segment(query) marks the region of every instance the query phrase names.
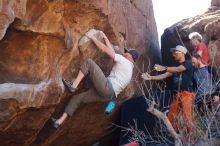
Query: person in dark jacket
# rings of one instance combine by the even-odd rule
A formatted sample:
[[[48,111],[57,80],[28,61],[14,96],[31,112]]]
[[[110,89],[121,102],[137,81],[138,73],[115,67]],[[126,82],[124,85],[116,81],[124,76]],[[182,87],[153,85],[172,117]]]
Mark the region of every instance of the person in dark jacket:
[[[168,119],[169,119],[173,127],[176,131],[177,132],[179,131],[176,122],[179,112],[181,111],[183,112],[183,116],[187,129],[188,132],[192,132],[193,127],[192,118],[192,111],[193,91],[192,93],[193,87],[193,68],[192,64],[190,60],[186,60],[185,57],[187,50],[185,47],[179,45],[175,47],[177,48],[172,48],[171,50],[173,54],[174,58],[177,62],[176,66],[174,67],[170,67],[158,65],[156,64],[154,67],[155,70],[160,71],[165,71],[165,73],[160,75],[154,76],[149,75],[148,73],[144,73],[142,74],[142,78],[146,80],[162,80],[169,77],[173,76],[173,89],[175,94],[174,94],[173,98],[168,115]]]

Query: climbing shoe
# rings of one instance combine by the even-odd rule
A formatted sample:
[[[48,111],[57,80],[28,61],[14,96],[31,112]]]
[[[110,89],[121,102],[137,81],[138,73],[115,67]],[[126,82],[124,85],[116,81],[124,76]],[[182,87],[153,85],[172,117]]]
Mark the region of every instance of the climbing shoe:
[[[60,123],[59,125],[56,121],[58,120],[52,117],[51,119],[52,125],[54,129],[58,129],[60,125]]]
[[[108,104],[105,109],[105,113],[107,113],[107,114],[111,112],[114,108],[115,107],[115,103],[114,100],[110,100]]]
[[[72,88],[72,83],[70,81],[63,79],[62,80],[64,84],[71,93],[72,93],[77,89],[73,87]]]

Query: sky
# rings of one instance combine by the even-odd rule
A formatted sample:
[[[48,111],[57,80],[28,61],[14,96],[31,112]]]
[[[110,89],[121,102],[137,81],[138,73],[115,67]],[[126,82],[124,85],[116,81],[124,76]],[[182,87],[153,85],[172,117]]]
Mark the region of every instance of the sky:
[[[153,2],[154,15],[156,20],[158,33],[159,41],[160,43],[160,38],[162,34],[166,28],[183,19],[188,18],[195,16],[199,14],[202,14],[207,11],[211,4],[211,0],[152,0]]]

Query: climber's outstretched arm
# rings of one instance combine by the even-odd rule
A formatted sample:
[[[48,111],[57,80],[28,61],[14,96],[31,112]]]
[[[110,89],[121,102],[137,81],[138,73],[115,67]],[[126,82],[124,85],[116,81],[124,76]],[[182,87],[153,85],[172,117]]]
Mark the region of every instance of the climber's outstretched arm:
[[[108,47],[100,41],[95,38],[92,34],[87,34],[88,39],[89,38],[96,44],[97,48],[109,56],[113,59],[114,59],[115,55],[115,51],[111,48]]]

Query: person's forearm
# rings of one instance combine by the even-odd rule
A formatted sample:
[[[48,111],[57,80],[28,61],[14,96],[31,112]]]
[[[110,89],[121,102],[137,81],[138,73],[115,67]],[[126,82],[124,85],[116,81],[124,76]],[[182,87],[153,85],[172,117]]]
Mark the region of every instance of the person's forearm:
[[[108,48],[115,52],[115,51],[112,45],[108,39],[107,37],[104,37],[105,42]]]
[[[167,67],[167,70],[165,71],[172,73],[182,72],[183,70],[177,67]]]
[[[169,67],[156,64],[155,63],[154,69],[157,71],[163,71],[171,73],[181,72],[186,70],[186,68],[182,65],[177,66],[179,67]]]
[[[90,38],[95,44],[99,50],[100,50],[109,56],[110,56],[113,60],[115,56],[115,52],[107,47],[107,46],[100,41],[98,40],[94,37],[90,37]]]
[[[151,75],[151,80],[162,80],[166,78],[167,76],[164,74],[160,74],[162,75],[152,76]]]
[[[106,45],[105,45],[94,37],[91,37],[91,40],[94,42],[98,49],[104,52],[105,52],[106,49],[108,49]]]

